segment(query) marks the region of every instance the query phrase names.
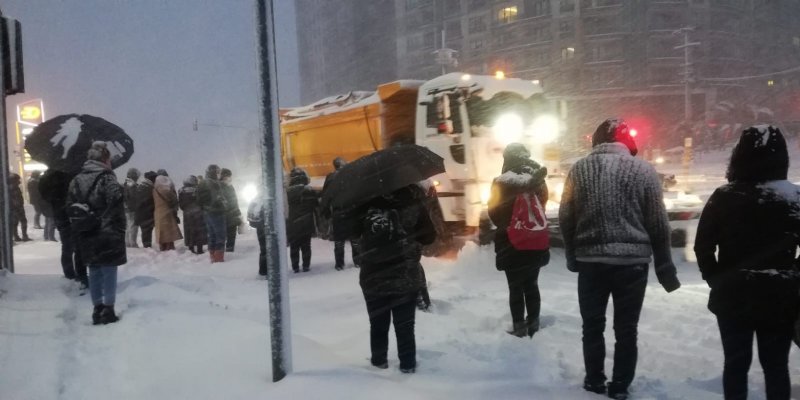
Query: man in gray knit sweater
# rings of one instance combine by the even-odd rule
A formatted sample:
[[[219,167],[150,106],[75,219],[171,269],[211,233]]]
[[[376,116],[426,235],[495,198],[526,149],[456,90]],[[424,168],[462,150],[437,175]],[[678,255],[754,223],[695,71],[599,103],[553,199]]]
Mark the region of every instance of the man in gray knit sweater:
[[[625,123],[616,119],[608,119],[598,127],[592,139],[593,149],[590,154],[576,163],[567,176],[559,213],[560,226],[563,233],[567,266],[570,271],[579,273],[578,282],[579,302],[583,325],[583,348],[586,373],[583,389],[597,393],[607,393],[608,397],[616,399],[627,399],[629,386],[634,378],[637,359],[637,328],[647,283],[648,267],[652,255],[658,280],[669,293],[680,287],[670,250],[670,231],[659,178],[653,167],[643,160],[635,158],[637,149]],[[605,352],[604,329],[609,295],[614,299],[614,327],[616,339],[612,380],[607,384],[604,370]]]

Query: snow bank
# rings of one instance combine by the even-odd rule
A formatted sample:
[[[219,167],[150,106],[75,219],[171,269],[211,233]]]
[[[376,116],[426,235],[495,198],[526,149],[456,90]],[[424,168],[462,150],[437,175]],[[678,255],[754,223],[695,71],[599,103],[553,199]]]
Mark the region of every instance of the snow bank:
[[[115,325],[91,326],[89,296],[78,296],[76,286],[56,275],[26,275],[31,272],[58,274],[57,244],[35,241],[15,247],[20,274],[0,278],[0,399],[67,399],[333,399],[601,399],[582,390],[581,322],[577,301],[576,275],[565,270],[563,252],[554,248],[551,263],[541,271],[542,329],[532,340],[516,338],[505,333],[510,324],[505,275],[495,269],[493,249],[467,245],[456,261],[424,259],[433,305],[433,313],[417,313],[418,372],[412,376],[399,373],[393,336],[390,343],[389,370],[378,370],[369,365],[369,328],[365,306],[358,284],[358,269],[333,270],[333,249],[329,242],[315,241],[311,273],[291,274],[290,286],[294,372],[280,383],[271,383],[266,282],[257,278],[257,249],[253,232],[240,238],[237,251],[223,264],[209,264],[206,257],[182,251],[164,253],[141,249],[131,250],[128,264],[120,270],[117,308],[123,319]],[[633,399],[721,399],[722,352],[715,320],[706,307],[708,289],[693,263],[677,264],[683,288],[668,295],[651,276],[640,324],[638,372],[632,387]],[[751,372],[751,399],[764,399],[761,370],[756,359]],[[606,330],[608,374],[613,356],[613,329]],[[796,382],[800,374],[795,349],[791,355],[791,373]],[[675,260],[683,259],[677,250]]]

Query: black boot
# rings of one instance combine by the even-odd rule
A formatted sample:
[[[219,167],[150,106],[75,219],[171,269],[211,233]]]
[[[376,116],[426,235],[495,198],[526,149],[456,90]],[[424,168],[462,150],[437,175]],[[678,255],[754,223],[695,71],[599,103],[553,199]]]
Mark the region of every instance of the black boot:
[[[534,318],[528,317],[526,321],[527,327],[527,332],[528,336],[532,338],[533,335],[539,330],[540,326],[540,321],[538,317]]]
[[[115,313],[113,304],[108,306],[104,306],[100,314],[100,323],[104,324],[116,323],[119,319]]]
[[[627,400],[629,396],[628,388],[623,386],[623,385],[619,383],[613,382],[609,382],[607,389],[607,396],[612,399],[619,400]]]
[[[104,305],[100,304],[94,306],[94,309],[92,315],[92,319],[93,325],[97,325],[101,324],[101,315],[103,308],[104,310]]]
[[[520,337],[521,338],[527,335],[528,333],[528,327],[526,322],[524,321],[520,321],[518,322],[514,322],[513,325],[513,329],[506,332],[514,336]]]
[[[204,254],[203,246],[202,245],[198,245],[197,247],[197,251],[196,254]]]

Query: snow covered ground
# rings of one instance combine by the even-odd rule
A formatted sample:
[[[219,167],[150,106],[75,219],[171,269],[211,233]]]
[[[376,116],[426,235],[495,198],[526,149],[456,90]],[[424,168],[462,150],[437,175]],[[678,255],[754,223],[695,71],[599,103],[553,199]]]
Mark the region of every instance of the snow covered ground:
[[[315,240],[312,272],[290,276],[291,315],[294,372],[279,383],[271,383],[267,291],[266,281],[257,279],[257,246],[253,231],[240,238],[237,251],[223,264],[209,265],[206,256],[196,256],[180,248],[167,254],[138,248],[129,252],[129,263],[120,270],[117,309],[123,320],[109,326],[91,326],[89,295],[79,296],[75,286],[60,276],[59,245],[38,240],[14,247],[18,274],[0,277],[0,400],[276,399],[603,399],[582,390],[581,322],[577,302],[576,275],[566,271],[562,250],[554,248],[550,264],[540,274],[543,328],[532,340],[516,338],[505,333],[510,324],[505,275],[495,270],[493,249],[468,245],[455,261],[424,259],[433,302],[433,313],[417,313],[418,372],[412,376],[399,373],[393,338],[390,347],[390,368],[382,371],[369,366],[369,326],[356,268],[334,271],[332,243]],[[687,251],[673,250],[683,288],[668,295],[651,275],[640,324],[638,372],[632,387],[632,399],[721,399],[722,352],[715,320],[706,307],[708,291]],[[692,172],[692,190],[703,198],[722,182],[729,150],[699,156]],[[751,399],[764,399],[761,369],[755,357],[750,375]],[[800,397],[800,361],[796,347],[789,358],[796,399]],[[613,356],[613,329],[606,330],[608,374]],[[689,243],[693,243],[694,221],[674,222],[689,229]],[[790,144],[794,166],[800,161],[797,143]],[[670,173],[682,173],[679,164],[658,168]],[[32,236],[39,240],[42,231],[36,230]],[[789,176],[796,183],[800,176]]]
[[[392,340],[389,370],[378,370],[369,365],[368,319],[358,284],[358,270],[333,271],[331,244],[315,240],[312,272],[292,275],[290,285],[294,373],[279,383],[271,383],[266,282],[257,279],[257,247],[253,232],[242,237],[238,250],[223,264],[210,265],[205,256],[196,256],[181,249],[166,254],[140,248],[129,252],[129,263],[120,270],[117,308],[123,318],[117,325],[91,326],[89,296],[78,296],[76,287],[58,275],[58,244],[35,241],[15,247],[18,274],[0,277],[0,398],[19,400],[80,399],[483,399],[600,399],[580,389],[583,376],[580,327],[575,275],[565,270],[562,250],[554,249],[551,263],[541,273],[543,329],[531,340],[513,337],[504,332],[510,323],[505,276],[494,268],[492,249],[468,245],[455,261],[424,259],[434,305],[432,313],[417,313],[418,372],[413,375],[400,374]],[[678,269],[684,287],[668,295],[651,276],[640,326],[639,368],[632,389],[634,399],[721,399],[722,352],[714,317],[705,309],[708,291],[693,263],[681,262]],[[752,399],[763,399],[763,376],[756,360],[750,376]],[[800,382],[800,362],[795,348],[791,356],[793,381]],[[611,327],[607,329],[608,367],[613,353]],[[683,252],[675,250],[675,260],[683,260]]]

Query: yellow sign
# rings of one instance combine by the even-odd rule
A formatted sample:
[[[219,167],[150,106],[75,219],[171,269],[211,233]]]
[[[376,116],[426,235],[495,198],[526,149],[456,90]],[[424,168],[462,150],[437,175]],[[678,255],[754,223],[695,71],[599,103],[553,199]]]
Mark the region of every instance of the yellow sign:
[[[26,106],[20,109],[20,118],[26,120],[35,120],[41,118],[41,108],[34,106]]]
[[[41,99],[36,99],[17,104],[17,121],[21,124],[31,127],[34,127],[44,122],[44,114],[43,103]]]

